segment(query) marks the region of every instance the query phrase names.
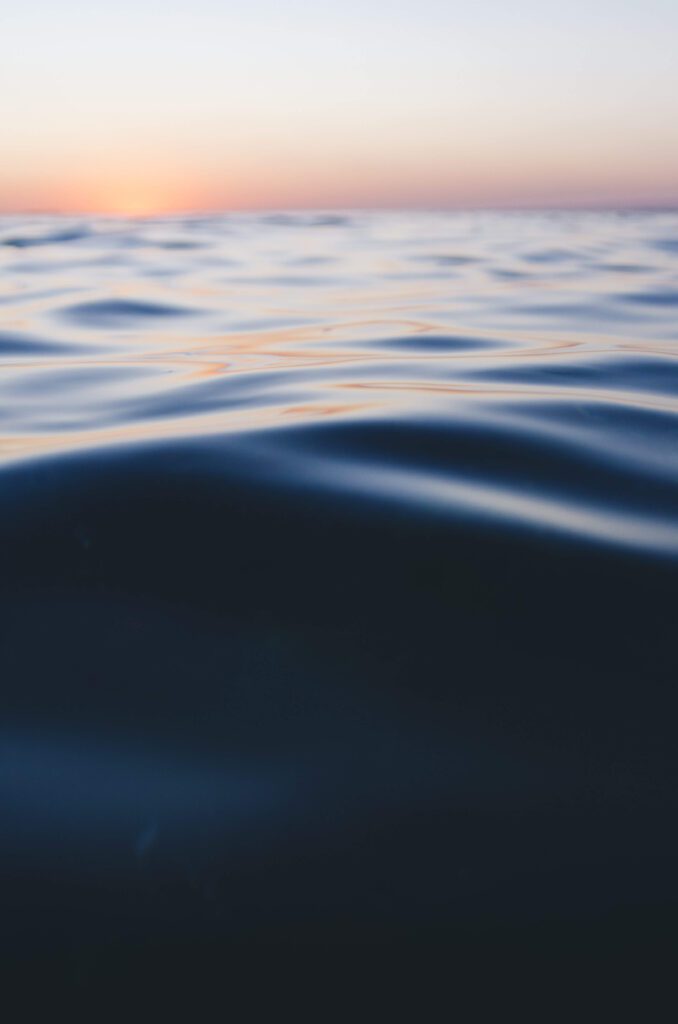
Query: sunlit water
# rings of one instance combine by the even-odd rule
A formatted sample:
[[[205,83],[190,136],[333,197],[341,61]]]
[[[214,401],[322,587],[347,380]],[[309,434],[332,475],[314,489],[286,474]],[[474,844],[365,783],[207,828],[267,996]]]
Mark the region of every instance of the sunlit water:
[[[674,215],[491,215],[246,216],[156,222],[4,220],[1,231],[0,452],[6,462],[182,438],[224,439],[227,451],[270,454],[277,477],[417,504],[448,514],[470,514],[673,554],[678,550],[675,430],[678,395],[678,218]]]
[[[3,872],[18,893],[7,941],[81,943],[80,917],[94,900],[103,932],[115,917],[126,936],[179,920],[193,938],[290,927],[308,933],[434,929],[437,937],[475,921],[587,920],[606,911],[669,912],[678,896],[670,862],[678,847],[671,821],[677,804],[675,602],[678,537],[678,213],[558,213],[248,215],[144,221],[34,217],[0,219],[0,526],[2,530],[2,812],[6,819]]]

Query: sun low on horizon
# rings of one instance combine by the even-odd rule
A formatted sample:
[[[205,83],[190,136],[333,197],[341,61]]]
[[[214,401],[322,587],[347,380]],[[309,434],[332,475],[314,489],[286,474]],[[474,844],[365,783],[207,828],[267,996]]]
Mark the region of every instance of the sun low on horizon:
[[[175,0],[122,0],[116,5],[86,5],[83,0],[28,0],[0,13],[0,114],[1,122],[0,213],[42,208],[63,212],[145,215],[175,211],[275,207],[391,207],[672,204],[678,202],[678,66],[675,60],[678,6],[668,0],[560,4],[527,0],[510,5],[491,0],[472,5],[431,0],[420,3],[348,0],[341,8],[324,0],[310,7],[298,0],[281,7],[268,0],[255,0],[246,6],[199,0],[189,9]]]

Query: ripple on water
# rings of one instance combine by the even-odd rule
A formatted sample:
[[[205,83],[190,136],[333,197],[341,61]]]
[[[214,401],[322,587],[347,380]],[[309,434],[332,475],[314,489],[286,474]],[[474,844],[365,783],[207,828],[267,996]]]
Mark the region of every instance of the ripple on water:
[[[191,313],[190,309],[168,304],[148,301],[121,299],[112,299],[79,303],[67,306],[58,312],[61,317],[77,325],[89,327],[114,329],[118,327],[132,328],[143,324],[147,320],[155,321],[187,316]]]
[[[569,934],[600,954],[591,930],[604,920],[615,951],[624,914],[644,951],[655,933],[676,935],[677,808],[678,376],[676,311],[678,214],[290,214],[151,219],[0,218],[0,872],[5,950],[43,953],[29,978],[42,977],[48,959],[59,975],[83,977],[105,961],[117,986],[121,951],[157,949],[158,978],[167,978],[167,949],[177,948],[181,977],[200,979],[210,938],[219,972],[243,937],[280,936],[297,952],[296,937],[364,940],[371,932],[440,941],[478,934],[493,920],[510,946],[528,922],[553,921],[560,953]],[[673,913],[652,928],[656,906]]]
[[[664,549],[675,550],[669,523],[675,512],[676,486],[670,455],[675,438],[678,373],[674,352],[676,214],[617,218],[603,214],[521,217],[514,215],[359,215],[279,214],[148,221],[3,222],[0,232],[6,255],[4,292],[0,293],[0,384],[4,399],[0,448],[10,460],[118,445],[224,436],[233,450],[258,434],[276,443],[293,479],[302,465],[305,485],[325,489],[333,478],[348,487],[352,474],[376,497],[473,514],[530,526],[560,527],[599,543],[608,517],[610,542],[620,541],[619,518],[648,526],[628,532],[624,544],[652,547],[659,519]],[[649,434],[645,461],[642,410],[661,417],[661,474]],[[24,268],[9,253],[41,245],[50,257]],[[609,291],[613,273],[634,275],[634,290]],[[648,249],[665,256],[651,265],[644,259]],[[310,275],[289,274],[294,266],[313,268]],[[227,266],[238,266],[238,277],[224,277]],[[620,411],[613,431],[609,409]],[[527,414],[519,426],[511,410]],[[78,261],[65,256],[77,246]],[[413,261],[425,270],[412,275]]]

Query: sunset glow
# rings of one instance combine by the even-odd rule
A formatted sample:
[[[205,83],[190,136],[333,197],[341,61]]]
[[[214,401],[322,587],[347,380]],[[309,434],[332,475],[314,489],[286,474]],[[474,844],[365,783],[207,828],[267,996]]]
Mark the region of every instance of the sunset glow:
[[[239,8],[202,0],[186,9],[175,0],[123,0],[114,8],[92,7],[79,0],[27,0],[0,15],[0,115],[3,124],[0,211],[40,209],[136,214],[189,210],[295,207],[671,204],[678,201],[678,66],[675,60],[678,8],[671,0],[651,0],[644,4],[606,0],[566,5],[528,0],[512,5],[486,0],[472,6],[428,0],[418,5],[350,0],[341,9],[325,0],[310,7],[294,0],[282,7],[260,0]]]

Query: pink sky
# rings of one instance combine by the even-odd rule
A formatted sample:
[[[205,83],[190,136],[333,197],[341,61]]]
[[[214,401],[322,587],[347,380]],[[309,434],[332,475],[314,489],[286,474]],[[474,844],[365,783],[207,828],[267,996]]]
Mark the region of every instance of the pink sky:
[[[0,17],[1,212],[34,209],[136,213],[223,208],[406,206],[657,205],[678,203],[678,5],[671,0],[648,0],[642,5],[621,0],[575,0],[567,6],[551,2],[482,0],[472,6],[433,0],[413,4],[400,0],[347,0],[343,7],[320,0],[312,8],[298,0],[255,0],[238,11],[214,0],[196,0],[190,8],[176,0],[122,0],[114,7],[93,9],[82,0],[29,0]]]

